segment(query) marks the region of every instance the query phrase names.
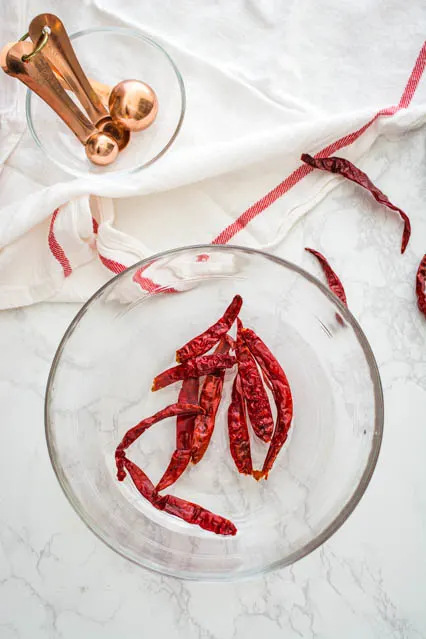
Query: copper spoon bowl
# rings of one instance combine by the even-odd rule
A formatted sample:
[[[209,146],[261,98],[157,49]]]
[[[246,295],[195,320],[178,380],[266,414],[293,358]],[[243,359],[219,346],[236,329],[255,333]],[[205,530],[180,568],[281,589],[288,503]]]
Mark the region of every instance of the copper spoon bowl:
[[[136,80],[124,80],[116,85],[112,90],[109,97],[109,109],[113,120],[118,122],[131,131],[142,131],[152,125],[158,113],[158,102],[157,97],[153,89],[146,83]]]
[[[117,158],[119,150],[117,142],[108,134],[98,130],[95,126],[85,115],[70,98],[56,77],[47,61],[41,53],[32,57],[33,45],[29,42],[19,42],[11,46],[7,52],[5,61],[2,65],[3,69],[7,74],[20,80],[46,102],[66,124],[85,147],[86,154],[90,161],[95,164],[103,166],[111,163]]]
[[[49,158],[68,172],[76,176],[115,174],[130,174],[138,172],[159,159],[171,146],[180,130],[185,109],[185,95],[183,83],[178,70],[169,56],[157,43],[134,29],[105,27],[85,30],[70,36],[73,47],[82,67],[90,78],[90,82],[100,97],[102,93],[91,79],[105,81],[112,87],[123,78],[139,78],[155,89],[158,105],[162,104],[153,125],[145,129],[141,134],[133,136],[124,153],[120,153],[116,162],[107,167],[90,167],[80,149],[60,121],[32,92],[28,92],[26,98],[26,112],[29,130],[36,143],[46,154]],[[105,86],[101,99],[107,108],[109,103],[104,99],[112,91]],[[68,95],[75,101],[74,95],[68,91]],[[99,128],[103,122],[97,122]]]

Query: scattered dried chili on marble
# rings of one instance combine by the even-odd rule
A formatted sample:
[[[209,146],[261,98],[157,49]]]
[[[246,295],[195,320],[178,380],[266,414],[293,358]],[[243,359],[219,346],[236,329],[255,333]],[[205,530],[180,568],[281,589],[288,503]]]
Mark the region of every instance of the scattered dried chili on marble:
[[[286,440],[291,425],[293,414],[293,401],[289,383],[285,374],[281,366],[269,349],[257,334],[249,328],[242,328],[242,334],[244,339],[251,352],[260,366],[264,374],[268,379],[272,387],[272,391],[276,405],[277,411],[277,420],[273,436],[261,471],[253,471],[253,475],[257,480],[263,477],[267,478],[277,456]]]
[[[175,483],[185,470],[190,463],[194,430],[194,426],[197,415],[193,414],[186,414],[177,416],[176,423],[176,449],[173,454],[168,467],[157,485],[157,490],[162,491],[172,484]],[[199,378],[189,378],[184,380],[178,397],[178,404],[197,404],[199,391]]]
[[[154,378],[152,387],[152,391],[156,391],[178,381],[186,379],[190,377],[200,377],[224,369],[231,368],[236,362],[235,356],[220,354],[213,354],[193,358],[188,360],[181,364],[165,370]]]
[[[237,373],[233,382],[231,402],[228,409],[228,428],[230,451],[233,459],[238,470],[241,474],[251,475],[253,471],[251,454],[250,441],[246,417],[244,399],[241,384],[240,374]]]
[[[214,324],[205,331],[191,340],[181,348],[176,351],[176,362],[183,362],[191,358],[204,354],[217,344],[222,336],[226,334],[232,326],[242,307],[242,296],[236,295],[221,318]]]
[[[404,253],[411,235],[411,226],[409,218],[406,213],[392,203],[388,198],[368,177],[365,173],[348,160],[344,158],[336,157],[317,158],[305,153],[301,155],[301,160],[310,166],[314,168],[341,175],[347,179],[354,182],[369,191],[376,201],[384,205],[388,208],[398,213],[404,222],[404,227],[401,246],[401,253]]]
[[[330,289],[340,300],[347,307],[347,300],[345,292],[343,285],[341,281],[335,272],[331,267],[327,259],[319,252],[313,249],[309,248],[305,248],[305,250],[315,256],[319,262],[325,275]]]
[[[274,423],[271,409],[268,397],[264,387],[262,379],[254,359],[243,339],[241,332],[243,328],[242,322],[237,317],[237,329],[236,352],[237,361],[243,396],[247,407],[247,411],[254,434],[265,442],[270,442],[274,428]]]
[[[199,463],[204,455],[210,442],[214,428],[217,411],[221,400],[225,374],[225,370],[223,370],[213,372],[206,376],[200,393],[199,404],[203,409],[203,413],[196,417],[193,434],[192,452],[191,456],[194,464]],[[232,344],[232,339],[225,335],[219,343],[214,354],[219,354],[226,355],[229,351]]]
[[[426,316],[426,253],[420,262],[416,275],[416,288],[417,304],[420,311]]]
[[[146,418],[127,431],[122,440],[116,449],[115,456],[117,468],[117,478],[121,481],[125,478],[124,465],[124,451],[149,428],[154,424],[169,417],[184,415],[197,415],[204,411],[199,405],[183,404],[172,404],[154,414],[153,416]]]

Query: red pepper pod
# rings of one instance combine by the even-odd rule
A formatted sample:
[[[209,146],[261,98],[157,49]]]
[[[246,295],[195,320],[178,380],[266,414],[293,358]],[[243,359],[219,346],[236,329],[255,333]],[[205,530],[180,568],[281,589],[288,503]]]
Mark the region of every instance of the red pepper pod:
[[[188,465],[191,458],[191,453],[195,420],[196,414],[179,415],[176,420],[176,449],[173,454],[170,462],[165,472],[157,485],[157,491],[163,490],[175,482],[182,474]],[[185,403],[195,404],[198,402],[199,384],[199,378],[189,378],[183,381],[178,400],[178,404]]]
[[[240,374],[237,372],[233,384],[231,402],[228,409],[228,428],[230,451],[238,471],[242,474],[246,474],[251,475],[253,471],[251,455],[250,441],[245,412],[244,400],[241,385]]]
[[[250,329],[244,328],[242,331],[243,337],[253,355],[271,384],[273,394],[277,409],[277,420],[273,436],[261,471],[254,471],[253,476],[257,479],[263,477],[267,478],[269,472],[287,437],[291,424],[293,413],[293,404],[291,390],[286,376],[281,366],[269,349],[257,334]]]
[[[155,487],[147,475],[139,467],[124,456],[123,461],[124,465],[130,476],[135,486],[142,496],[155,506],[158,509],[163,510],[164,502],[164,497],[159,496]]]
[[[416,288],[417,304],[420,311],[426,316],[426,253],[420,262],[416,275]]]
[[[154,424],[169,417],[181,415],[195,415],[203,412],[203,410],[199,405],[183,404],[173,404],[159,411],[151,417],[146,418],[127,431],[122,440],[116,449],[115,456],[117,468],[117,477],[121,482],[125,476],[124,467],[124,451],[149,428]]]
[[[330,289],[340,300],[347,307],[347,300],[345,292],[343,285],[341,281],[337,275],[331,267],[324,255],[317,251],[311,248],[305,248],[305,250],[315,256],[319,262],[325,275]]]
[[[178,497],[166,494],[164,508],[165,512],[180,518],[189,523],[197,525],[206,530],[221,535],[236,535],[237,529],[234,524],[226,518],[211,512],[199,505],[182,499]]]
[[[192,453],[192,460],[195,465],[202,459],[209,445],[214,428],[217,411],[221,400],[224,381],[225,371],[221,370],[212,373],[205,378],[201,391],[199,401],[199,405],[203,408],[204,412],[196,417],[193,436]],[[219,343],[215,352],[217,354],[227,354],[233,344],[233,340],[226,335]]]
[[[191,459],[191,449],[176,449],[173,453],[167,469],[159,481],[156,488],[158,491],[162,491],[177,481],[186,469]]]
[[[171,495],[159,496],[157,491],[153,484],[146,474],[135,464],[124,456],[124,464],[135,486],[142,496],[150,502],[157,510],[162,510],[191,524],[197,525],[204,529],[212,532],[216,534],[227,535],[235,535],[237,530],[234,524],[226,518],[211,512],[199,505]]]
[[[411,226],[410,219],[404,211],[390,202],[388,198],[368,177],[366,173],[361,170],[348,160],[344,158],[336,157],[317,158],[305,153],[301,155],[301,160],[312,167],[329,172],[338,174],[368,190],[377,202],[398,213],[404,222],[404,226],[401,247],[401,253],[404,253],[411,235]]]
[[[230,355],[218,354],[212,354],[199,357],[185,361],[184,363],[173,367],[162,372],[153,379],[152,391],[156,391],[178,381],[186,379],[190,377],[199,377],[213,373],[222,369],[231,368],[236,362],[236,358]]]
[[[242,296],[236,295],[222,317],[205,331],[191,340],[176,352],[176,362],[183,362],[191,358],[202,355],[208,351],[218,343],[221,337],[227,333],[231,327],[239,313],[242,305]]]
[[[238,370],[242,391],[247,408],[247,412],[253,429],[257,437],[268,443],[271,439],[274,428],[274,423],[271,409],[268,397],[264,387],[263,382],[255,361],[247,346],[244,341],[241,333],[243,326],[241,321],[237,319],[237,330],[236,353],[238,366]]]

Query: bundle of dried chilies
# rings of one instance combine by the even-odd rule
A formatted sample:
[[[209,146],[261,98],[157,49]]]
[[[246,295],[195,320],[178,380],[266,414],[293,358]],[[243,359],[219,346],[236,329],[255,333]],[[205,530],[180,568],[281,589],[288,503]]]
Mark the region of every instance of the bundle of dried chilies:
[[[256,479],[267,478],[285,441],[292,422],[293,406],[291,391],[287,378],[279,362],[258,335],[252,330],[244,327],[238,316],[242,306],[242,298],[237,294],[221,318],[204,332],[191,340],[176,352],[177,365],[164,371],[155,377],[151,390],[156,391],[178,381],[182,381],[178,402],[143,420],[125,434],[115,453],[118,480],[123,481],[128,473],[139,492],[156,508],[217,534],[234,535],[238,530],[229,520],[198,505],[171,495],[160,494],[180,477],[191,460],[195,465],[202,459],[208,447],[215,425],[216,415],[221,401],[226,369],[237,368],[233,381],[231,402],[228,408],[228,428],[230,451],[238,471]],[[128,459],[126,451],[145,431],[157,422],[176,415],[176,448],[165,472],[156,487],[141,469]],[[251,425],[254,435],[269,446],[262,469],[253,469],[250,444],[249,425]],[[276,406],[277,417],[275,426],[268,395],[265,385],[269,388]],[[236,320],[237,324],[236,341],[228,333]],[[215,352],[206,355],[213,347]],[[201,376],[204,380],[200,386]]]

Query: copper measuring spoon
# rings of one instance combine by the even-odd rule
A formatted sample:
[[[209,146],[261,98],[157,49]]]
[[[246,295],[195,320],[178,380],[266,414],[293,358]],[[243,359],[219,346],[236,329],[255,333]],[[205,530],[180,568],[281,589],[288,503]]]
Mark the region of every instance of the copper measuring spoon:
[[[89,81],[92,87],[102,101],[104,105],[107,105],[111,92],[111,88],[110,86],[93,79],[89,78]],[[9,42],[4,46],[0,52],[0,68],[7,73],[6,57],[9,50],[16,42]],[[59,72],[55,68],[51,68],[63,88],[67,90],[71,89]]]
[[[108,165],[117,158],[119,150],[117,141],[105,132],[99,131],[91,121],[80,110],[62,87],[46,60],[39,50],[34,56],[34,48],[32,43],[22,41],[13,45],[8,51],[6,57],[6,67],[5,72],[21,81],[50,106],[73,132],[85,147],[87,157],[94,163],[100,165]]]
[[[130,133],[123,125],[118,122],[113,121],[107,109],[84,72],[73,49],[70,39],[62,22],[56,15],[44,13],[37,16],[31,21],[28,33],[35,46],[39,43],[43,33],[49,34],[43,46],[43,54],[53,69],[57,71],[77,97],[94,125],[100,130],[112,135],[116,140],[121,151],[126,147],[130,139]]]

